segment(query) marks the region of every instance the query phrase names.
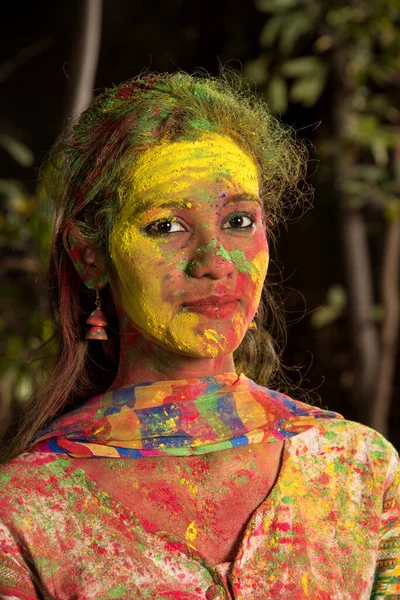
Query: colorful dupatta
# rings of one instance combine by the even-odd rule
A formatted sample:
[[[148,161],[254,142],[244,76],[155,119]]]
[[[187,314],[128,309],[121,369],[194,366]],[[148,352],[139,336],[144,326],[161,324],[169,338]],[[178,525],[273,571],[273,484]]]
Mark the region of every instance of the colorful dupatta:
[[[30,450],[66,454],[75,458],[137,458],[167,454],[179,456],[202,454],[260,442],[273,442],[297,435],[318,424],[319,419],[344,419],[341,415],[296,401],[283,394],[259,385],[243,374],[225,373],[202,378],[171,381],[143,382],[93,397],[77,408],[57,419],[39,433]]]

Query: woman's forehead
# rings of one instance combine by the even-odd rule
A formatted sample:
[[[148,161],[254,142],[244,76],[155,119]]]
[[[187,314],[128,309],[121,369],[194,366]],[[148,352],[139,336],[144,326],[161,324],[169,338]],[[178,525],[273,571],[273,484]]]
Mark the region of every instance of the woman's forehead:
[[[215,202],[219,199],[232,197],[232,199],[241,194],[254,198],[259,196],[259,186],[258,171],[253,160],[228,137],[217,134],[207,134],[195,141],[166,143],[146,151],[136,163],[130,179],[120,192],[121,205],[141,212],[145,209],[170,201],[189,209],[196,202]]]
[[[239,179],[244,185],[252,187],[258,184],[258,170],[253,160],[229,137],[218,134],[205,134],[196,140],[190,141],[166,142],[150,149],[143,153],[136,162],[132,176],[132,191],[139,192],[165,185],[174,184],[175,190],[181,179],[187,178],[193,181],[210,179],[227,180]]]

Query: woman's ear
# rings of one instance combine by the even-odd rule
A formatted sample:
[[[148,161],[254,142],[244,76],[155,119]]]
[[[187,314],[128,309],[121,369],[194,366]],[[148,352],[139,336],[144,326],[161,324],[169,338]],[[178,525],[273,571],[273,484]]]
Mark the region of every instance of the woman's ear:
[[[70,229],[66,228],[63,234],[63,240],[64,246],[74,265],[80,277],[88,289],[102,289],[109,281],[108,274],[105,261],[100,251],[86,241],[82,240],[72,233]]]

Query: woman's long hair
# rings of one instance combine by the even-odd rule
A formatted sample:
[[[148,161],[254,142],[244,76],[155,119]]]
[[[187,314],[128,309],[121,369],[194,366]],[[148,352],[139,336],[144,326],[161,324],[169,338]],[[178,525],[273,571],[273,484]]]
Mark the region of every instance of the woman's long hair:
[[[48,283],[50,306],[55,326],[53,336],[34,352],[31,362],[50,348],[56,350],[48,364],[46,379],[30,400],[13,441],[3,453],[6,460],[25,450],[45,424],[83,401],[108,389],[117,374],[119,357],[119,329],[115,309],[108,286],[101,291],[102,305],[110,326],[108,341],[89,341],[85,339],[86,318],[93,309],[95,293],[84,285],[64,247],[63,236],[67,227],[78,238],[97,246],[109,262],[108,241],[119,206],[120,194],[134,174],[135,161],[146,150],[164,141],[194,140],[206,132],[226,134],[250,156],[258,167],[261,191],[265,209],[268,237],[272,236],[272,228],[282,219],[287,207],[293,207],[306,193],[298,182],[304,182],[307,154],[306,146],[294,138],[292,130],[273,117],[265,103],[253,93],[238,74],[224,72],[218,77],[177,72],[170,74],[144,73],[98,95],[70,128],[61,135],[52,150],[44,170],[46,187],[55,204],[55,217],[50,256]],[[278,323],[277,331],[285,331],[279,324],[282,320],[266,283],[258,311],[257,332],[249,331],[234,354],[235,368],[263,385],[268,385],[280,369],[280,354],[276,338],[264,326],[269,311]]]

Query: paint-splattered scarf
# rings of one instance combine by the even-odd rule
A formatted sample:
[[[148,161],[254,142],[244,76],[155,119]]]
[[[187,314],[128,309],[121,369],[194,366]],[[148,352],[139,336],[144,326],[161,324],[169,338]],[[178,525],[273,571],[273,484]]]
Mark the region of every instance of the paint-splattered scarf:
[[[341,415],[293,400],[287,396],[258,385],[243,374],[225,373],[204,378],[140,383],[91,398],[78,408],[60,417],[39,433],[30,451],[36,450],[67,454],[73,457],[137,458],[167,454],[179,456],[208,453],[248,444],[277,441],[294,436],[316,425],[319,419],[344,419]]]

